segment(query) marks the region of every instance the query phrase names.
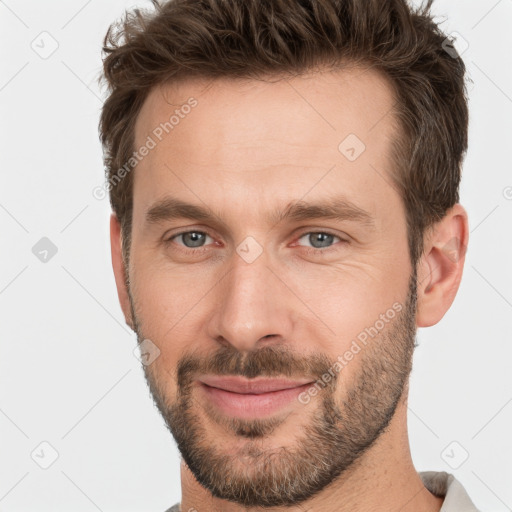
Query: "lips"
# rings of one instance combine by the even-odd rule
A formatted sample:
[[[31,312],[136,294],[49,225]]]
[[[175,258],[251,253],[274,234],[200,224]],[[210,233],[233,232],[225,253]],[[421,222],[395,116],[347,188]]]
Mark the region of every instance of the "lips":
[[[299,379],[293,380],[282,378],[264,378],[248,379],[236,376],[204,376],[197,379],[201,382],[211,387],[234,393],[245,394],[261,394],[295,388],[314,382],[310,379]]]
[[[267,417],[294,406],[297,407],[302,406],[297,397],[308,388],[312,383],[311,379],[262,378],[248,379],[236,376],[203,376],[198,380],[200,393],[203,397],[203,407],[208,411],[214,410],[231,417],[236,417],[247,420]]]

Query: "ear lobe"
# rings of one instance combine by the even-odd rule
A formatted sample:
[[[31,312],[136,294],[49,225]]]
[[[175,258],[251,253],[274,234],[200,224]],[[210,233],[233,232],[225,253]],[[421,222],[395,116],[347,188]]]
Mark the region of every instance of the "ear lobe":
[[[458,290],[462,276],[469,235],[467,211],[459,204],[455,204],[447,213],[444,218],[435,225],[425,241],[425,247],[424,254],[418,264],[417,311],[416,321],[418,327],[429,327],[439,322],[451,306]]]
[[[117,291],[119,300],[127,325],[133,330],[133,322],[130,302],[126,285],[126,271],[122,255],[122,237],[120,224],[115,214],[112,212],[110,219],[110,230],[111,252],[111,256]]]

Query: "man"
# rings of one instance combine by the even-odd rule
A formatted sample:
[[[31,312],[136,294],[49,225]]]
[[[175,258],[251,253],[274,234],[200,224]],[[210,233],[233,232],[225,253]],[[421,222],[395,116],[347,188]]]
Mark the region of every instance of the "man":
[[[403,0],[359,2],[355,0],[173,0],[148,13],[136,11],[106,34],[104,71],[109,90],[100,123],[113,214],[111,218],[112,260],[121,307],[141,346],[146,377],[155,401],[181,452],[182,501],[170,511],[356,511],[448,512],[477,510],[459,482],[448,473],[416,472],[411,458],[406,425],[408,385],[417,328],[437,324],[454,301],[462,275],[468,236],[467,211],[457,202],[461,165],[467,146],[468,116],[462,59],[444,49],[446,38],[430,18],[430,3],[415,11]]]

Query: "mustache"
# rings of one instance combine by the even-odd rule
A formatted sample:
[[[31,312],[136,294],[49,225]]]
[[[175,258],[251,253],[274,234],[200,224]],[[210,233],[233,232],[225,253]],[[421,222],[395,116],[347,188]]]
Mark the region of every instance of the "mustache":
[[[307,378],[317,380],[332,367],[332,362],[325,354],[315,353],[306,356],[302,353],[298,354],[288,347],[283,345],[266,346],[254,351],[242,353],[230,345],[221,347],[211,355],[201,357],[196,354],[187,354],[180,359],[177,366],[177,382],[179,387],[183,389],[189,386],[198,374],[214,374],[220,376],[238,376],[250,379],[262,376],[269,377]]]

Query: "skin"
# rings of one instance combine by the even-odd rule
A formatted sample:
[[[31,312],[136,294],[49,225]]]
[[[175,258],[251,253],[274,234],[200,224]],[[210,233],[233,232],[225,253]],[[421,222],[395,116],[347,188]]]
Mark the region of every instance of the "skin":
[[[440,321],[454,300],[463,273],[464,251],[449,252],[444,248],[455,239],[465,248],[469,239],[467,213],[458,203],[425,235],[425,251],[415,274],[408,255],[405,210],[391,180],[390,140],[395,136],[392,91],[385,79],[372,70],[349,68],[336,72],[324,72],[268,83],[252,80],[188,80],[178,84],[158,86],[150,93],[137,119],[135,134],[136,147],[192,95],[199,103],[138,165],[134,173],[134,203],[131,251],[127,269],[123,264],[120,225],[114,214],[111,218],[112,260],[120,303],[127,321],[141,340],[149,339],[160,349],[160,356],[144,370],[153,395],[184,456],[181,463],[182,511],[224,511],[261,510],[257,500],[268,511],[439,511],[443,501],[424,487],[411,459],[407,429],[408,381],[416,327],[428,327]],[[222,353],[240,365],[238,375],[248,375],[244,362],[252,362],[256,375],[266,375],[270,365],[295,377],[319,375],[323,365],[334,363],[366,327],[371,326],[396,302],[404,307],[341,371],[337,377],[305,405],[298,401],[263,421],[237,421],[211,409],[194,380],[199,370],[214,369],[214,373],[229,374],[227,362],[214,357]],[[266,215],[301,200],[320,203],[340,193],[374,217],[374,229],[351,220],[320,219],[271,223]],[[169,193],[181,200],[210,208],[216,214],[215,221],[176,219],[147,223],[146,212]],[[326,464],[338,464],[338,474],[330,483],[316,487],[297,469],[311,462],[300,449],[306,445],[319,458],[327,448]],[[265,488],[264,459],[273,463],[275,474],[301,477],[301,488],[284,485],[280,494]],[[364,142],[366,149],[355,161],[349,161],[337,147],[351,132]],[[196,254],[187,254],[184,237],[163,241],[186,229],[209,234]],[[250,235],[263,250],[250,264],[235,250]],[[321,232],[336,235],[320,254],[307,253],[313,244],[308,234]],[[325,428],[330,411],[332,436],[316,442],[311,434]],[[252,493],[235,495],[244,481],[260,483]],[[227,462],[211,471],[211,460]],[[184,360],[195,362],[187,371],[181,366]],[[230,490],[224,484],[230,477],[235,484]],[[290,498],[277,504],[276,494]],[[340,448],[345,439],[353,451]],[[205,477],[214,479],[207,488]],[[361,427],[358,435],[351,427]]]

